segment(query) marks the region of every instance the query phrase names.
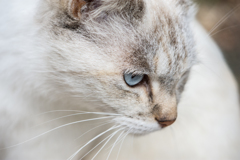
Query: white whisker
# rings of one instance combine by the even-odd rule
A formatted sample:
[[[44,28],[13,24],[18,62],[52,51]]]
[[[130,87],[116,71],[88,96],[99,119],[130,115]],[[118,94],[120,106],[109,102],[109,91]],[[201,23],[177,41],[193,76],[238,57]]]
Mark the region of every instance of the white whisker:
[[[217,22],[209,32],[208,34],[210,35],[224,22],[236,11],[239,9],[240,5],[240,4],[238,5],[229,12],[222,18]]]
[[[102,126],[106,125],[110,123],[111,123],[113,122],[109,122],[105,123],[93,128],[84,133],[80,136],[75,139],[76,140],[80,138],[91,131]]]
[[[93,114],[106,115],[111,115],[120,116],[121,114],[110,113],[100,112],[88,112],[77,110],[52,110],[54,111],[50,111],[42,113],[41,113],[35,116],[38,116],[51,113],[60,112],[77,112],[89,114]]]
[[[217,34],[226,30],[230,29],[231,28],[238,27],[240,25],[235,25],[233,26],[227,27],[218,31],[218,32],[213,33],[215,34],[210,34],[211,38],[212,37]]]
[[[94,159],[101,151],[112,138],[115,134],[121,130],[123,130],[123,128],[120,128],[120,129],[114,132],[111,136],[100,149],[94,156],[91,160],[95,160]]]
[[[116,145],[117,145],[122,141],[125,136],[126,135],[122,135],[120,139],[118,141]],[[105,149],[107,150],[113,146],[113,144],[107,148]],[[127,134],[128,134],[128,133],[127,132]]]
[[[116,140],[113,145],[108,155],[107,160],[108,160],[114,147],[115,147],[116,143],[124,132],[123,130]]]
[[[119,155],[124,141],[128,134],[129,134],[130,128],[129,130],[125,135],[123,138],[123,140],[121,142],[118,152],[116,159],[117,160],[118,160]]]
[[[115,133],[113,133],[111,134],[105,138],[94,147],[88,152],[79,160],[81,160],[85,157],[97,147],[101,144],[111,136]]]
[[[64,116],[51,120],[48,121],[35,126],[33,127],[37,127],[42,125],[45,124],[55,121],[61,119],[73,116],[82,115],[88,114],[92,114],[92,113],[74,113],[76,114],[72,114]],[[93,113],[93,115],[94,114],[96,113]],[[100,115],[100,114],[99,113],[99,115]]]
[[[30,139],[23,142],[19,143],[15,145],[0,149],[1,150],[3,150],[15,147],[23,144],[33,140],[39,137],[51,132],[64,127],[75,124],[85,122],[97,120],[111,118],[114,116],[110,116],[108,117],[95,118],[91,119],[83,120],[74,122],[59,126],[60,127],[56,127],[48,131],[41,134]]]
[[[82,149],[95,140],[104,134],[116,128],[121,127],[119,126],[114,126],[105,131],[99,134],[93,138],[89,141],[83,146],[72,155],[66,160],[72,160]]]

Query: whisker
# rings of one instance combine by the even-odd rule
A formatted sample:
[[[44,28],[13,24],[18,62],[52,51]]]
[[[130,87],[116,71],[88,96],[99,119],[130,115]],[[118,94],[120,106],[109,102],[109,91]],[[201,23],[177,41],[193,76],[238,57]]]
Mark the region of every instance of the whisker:
[[[70,123],[68,123],[64,125],[62,125],[58,127],[56,127],[48,131],[41,134],[30,139],[23,142],[19,143],[15,145],[10,146],[5,148],[0,149],[0,151],[3,150],[15,147],[23,144],[33,140],[39,137],[51,132],[64,127],[75,124],[85,122],[97,120],[111,118],[114,116],[110,116],[108,117],[95,118],[91,119],[83,120]]]
[[[226,30],[230,29],[231,28],[238,27],[240,25],[236,25],[228,27],[227,27],[218,31],[219,32],[214,32],[216,33],[209,35],[212,37],[217,34]]]
[[[116,145],[117,145],[124,139],[125,135],[121,136],[121,137],[117,143]],[[110,145],[107,149],[106,147],[106,150],[110,149],[113,145],[114,144]],[[128,133],[127,132],[127,134],[128,134]]]
[[[97,147],[101,144],[111,136],[115,133],[113,133],[111,134],[105,138],[94,147],[88,152],[79,160],[81,160],[85,157]]]
[[[82,149],[95,140],[104,134],[112,130],[121,127],[119,126],[114,126],[105,131],[99,134],[93,138],[89,141],[83,146],[72,155],[66,160],[72,160]]]
[[[116,159],[117,160],[118,160],[119,155],[124,141],[128,134],[129,134],[130,128],[129,130],[125,135],[120,145]]]
[[[93,128],[84,133],[80,136],[75,139],[76,140],[80,138],[91,131],[102,126],[106,125],[110,123],[111,123],[113,122],[109,122],[105,123]]]
[[[108,155],[107,160],[108,160],[114,147],[115,147],[116,143],[124,132],[123,130],[116,140],[113,145]]]
[[[77,110],[52,110],[54,111],[50,111],[38,114],[35,116],[40,116],[46,114],[58,112],[77,112],[89,114],[93,114],[106,115],[111,115],[120,116],[121,114],[110,113],[100,112],[88,112]]]
[[[94,147],[88,152],[79,160],[81,160],[85,157],[97,147],[101,144],[113,134],[114,133],[111,134],[105,138]]]
[[[240,5],[240,4],[235,7],[230,11],[222,18],[217,22],[209,32],[208,34],[210,35],[223,23],[236,11],[239,9]]]
[[[100,149],[94,156],[91,160],[95,160],[93,159],[96,158],[96,157],[106,145],[112,138],[115,134],[121,130],[123,130],[123,128],[120,128],[120,129],[114,132],[111,136]]]
[[[93,114],[91,113],[74,113],[76,114],[72,114],[64,116],[51,120],[48,121],[35,126],[33,127],[37,127],[42,125],[45,124],[55,121],[61,119],[73,116],[82,115],[89,114]],[[99,113],[99,115],[100,115],[100,114]]]

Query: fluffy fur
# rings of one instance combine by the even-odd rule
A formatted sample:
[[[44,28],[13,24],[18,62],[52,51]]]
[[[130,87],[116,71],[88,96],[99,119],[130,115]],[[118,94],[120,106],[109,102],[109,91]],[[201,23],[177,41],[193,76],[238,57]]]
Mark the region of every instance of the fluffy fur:
[[[119,159],[152,159],[212,159],[239,159],[239,152],[240,146],[239,139],[240,131],[237,86],[218,49],[192,17],[191,2],[182,0],[171,0],[167,1],[159,0],[121,0],[99,0],[87,1],[80,5],[81,0],[58,0],[33,0],[15,1],[2,0],[0,4],[1,8],[0,45],[0,146],[0,157],[4,160],[40,160],[80,159],[108,135],[109,144],[116,144],[115,140],[125,139]],[[124,73],[142,74],[147,75],[147,81],[139,86],[132,88],[126,85],[123,78]],[[163,129],[156,120],[164,121],[175,120],[178,114],[178,118],[173,126]],[[109,151],[103,150],[97,155],[96,159],[106,159]],[[101,146],[83,158],[92,159]],[[109,159],[115,159],[118,154],[118,149],[113,149]],[[185,92],[181,95],[188,76],[190,76]],[[76,140],[77,137],[89,130],[84,136]],[[201,63],[192,67],[197,61]],[[82,148],[88,142],[93,142]],[[133,135],[142,135],[134,138]],[[113,133],[110,137],[108,131]]]

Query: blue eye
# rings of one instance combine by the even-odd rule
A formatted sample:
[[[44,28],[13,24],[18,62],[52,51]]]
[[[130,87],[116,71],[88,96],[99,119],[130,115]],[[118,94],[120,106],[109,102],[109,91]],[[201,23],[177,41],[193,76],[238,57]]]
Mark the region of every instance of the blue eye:
[[[138,84],[143,80],[144,76],[145,75],[138,75],[128,74],[124,74],[124,78],[126,83],[130,86],[132,87]]]

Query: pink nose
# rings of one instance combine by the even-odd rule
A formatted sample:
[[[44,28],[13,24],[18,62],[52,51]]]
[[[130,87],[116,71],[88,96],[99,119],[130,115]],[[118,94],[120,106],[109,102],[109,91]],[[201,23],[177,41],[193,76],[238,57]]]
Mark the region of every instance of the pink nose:
[[[173,124],[176,120],[177,119],[171,120],[158,120],[156,117],[156,121],[159,123],[162,128],[164,128]]]

